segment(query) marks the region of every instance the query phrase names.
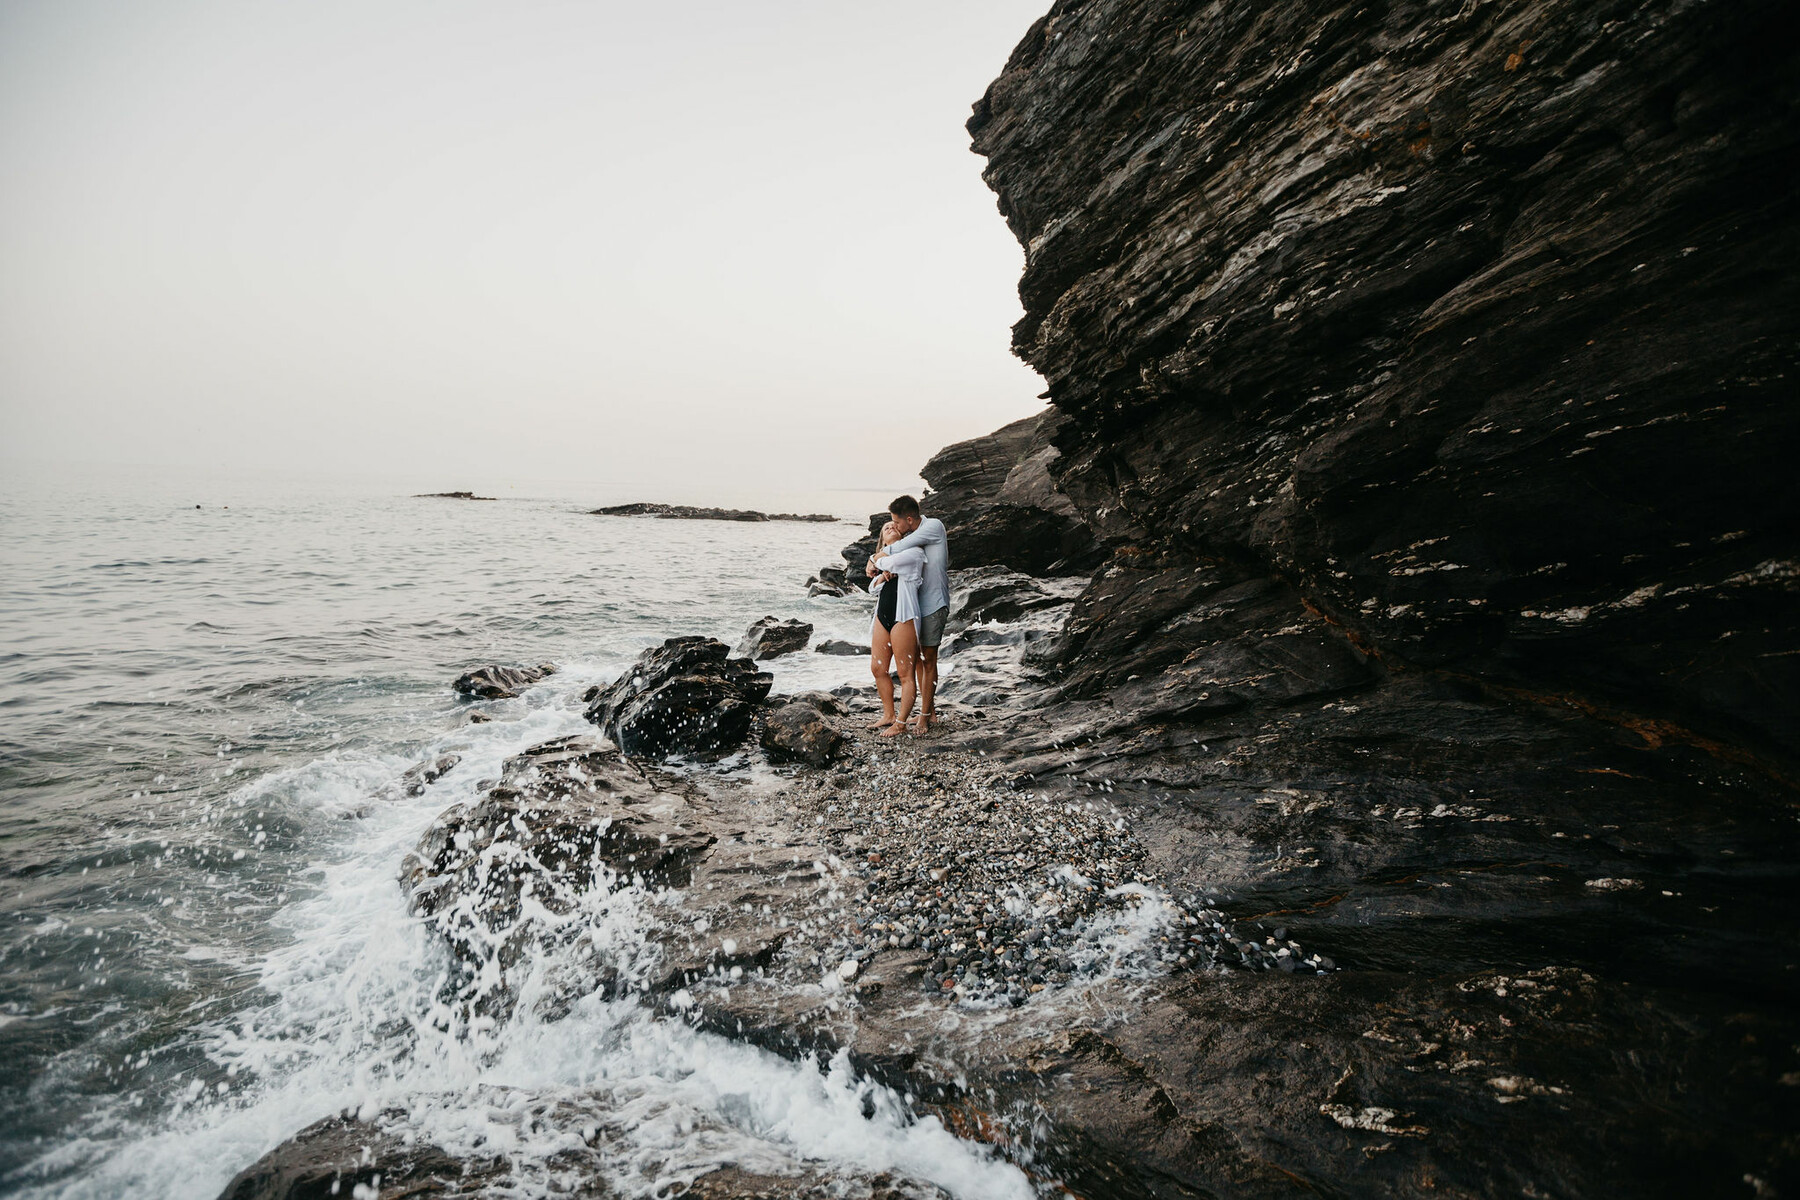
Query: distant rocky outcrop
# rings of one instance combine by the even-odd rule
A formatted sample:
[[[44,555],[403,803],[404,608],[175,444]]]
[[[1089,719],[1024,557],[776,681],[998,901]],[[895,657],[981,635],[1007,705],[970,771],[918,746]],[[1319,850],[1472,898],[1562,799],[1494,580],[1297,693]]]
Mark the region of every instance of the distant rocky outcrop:
[[[495,497],[480,496],[468,491],[455,491],[453,492],[418,494],[413,498],[445,498],[476,501],[495,501]]]
[[[635,502],[591,510],[590,515],[629,516],[643,516],[667,519],[755,522],[783,521],[817,523],[836,523],[840,518],[827,514],[764,513],[759,511],[687,506],[645,502]]]
[[[503,699],[516,697],[526,688],[555,673],[554,664],[541,664],[535,667],[527,666],[493,665],[477,668],[458,677],[452,684],[453,690],[462,695],[484,699]]]
[[[595,691],[584,716],[601,727],[619,748],[631,756],[664,757],[681,754],[715,754],[737,746],[749,730],[756,705],[767,696],[774,679],[745,657],[731,658],[729,647],[713,638],[689,636],[667,639],[661,646],[642,652],[634,666],[610,686]]]

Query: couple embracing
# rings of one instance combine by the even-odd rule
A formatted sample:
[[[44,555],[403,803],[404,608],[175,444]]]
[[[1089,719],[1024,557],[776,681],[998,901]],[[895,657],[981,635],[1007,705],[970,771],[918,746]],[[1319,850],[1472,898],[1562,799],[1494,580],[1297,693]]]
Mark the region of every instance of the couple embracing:
[[[938,652],[949,611],[947,533],[941,520],[922,516],[918,500],[905,494],[889,504],[889,519],[879,534],[879,547],[867,564],[871,592],[876,600],[875,618],[871,628],[871,669],[883,704],[883,717],[873,725],[885,737],[898,736],[910,726],[915,735],[924,734],[937,717],[934,706]],[[901,679],[898,709],[889,664]],[[913,719],[915,697],[920,707]]]

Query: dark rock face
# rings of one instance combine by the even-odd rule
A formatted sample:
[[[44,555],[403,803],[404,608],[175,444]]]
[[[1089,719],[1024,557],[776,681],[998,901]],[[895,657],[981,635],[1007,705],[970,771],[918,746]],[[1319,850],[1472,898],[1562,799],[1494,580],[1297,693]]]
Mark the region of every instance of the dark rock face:
[[[1069,602],[1070,597],[1031,577],[1005,567],[985,566],[950,572],[950,610],[952,622],[958,628],[985,621],[1014,621],[1026,612]]]
[[[789,653],[804,650],[813,632],[812,624],[794,619],[778,619],[772,616],[764,616],[750,625],[734,653],[737,657],[759,660],[771,659]]]
[[[1104,555],[1070,500],[1060,492],[1049,470],[1059,455],[1051,439],[1066,420],[1059,411],[1052,410],[1017,421],[991,434],[946,447],[931,458],[920,472],[932,489],[922,501],[923,511],[944,521],[950,541],[952,565],[968,567],[995,565],[1034,575],[1076,574],[1092,568]]]
[[[498,498],[492,497],[479,496],[467,491],[456,491],[452,492],[423,494],[417,495],[413,498],[446,498],[477,501],[493,501]]]
[[[558,1186],[546,1189],[542,1172],[517,1172],[504,1155],[455,1158],[436,1147],[413,1144],[395,1130],[405,1128],[405,1114],[391,1110],[373,1122],[335,1116],[307,1127],[231,1180],[218,1200],[355,1200],[434,1200],[480,1196],[565,1195],[581,1200],[601,1200],[621,1194],[608,1184],[606,1171],[626,1150],[613,1142],[618,1123],[608,1096],[602,1093],[576,1101],[530,1103],[533,1118],[559,1120],[591,1136],[556,1155]],[[841,1200],[846,1194],[876,1200],[948,1200],[949,1194],[930,1184],[885,1172],[856,1176],[852,1191],[844,1174],[802,1164],[787,1173],[761,1174],[735,1165],[716,1168],[680,1188],[683,1200]]]
[[[842,596],[848,594],[850,587],[846,580],[845,567],[827,566],[808,579],[807,584],[809,597],[820,596]]]
[[[1106,554],[1050,472],[1059,454],[1051,439],[1067,419],[1054,408],[1012,423],[991,434],[945,447],[920,470],[931,490],[920,500],[924,513],[944,521],[950,542],[950,556],[953,567],[1000,566],[1031,575],[1074,575],[1090,571]],[[884,512],[870,515],[868,534],[843,549],[845,584],[867,591],[866,561],[875,550],[880,529],[890,517]]]
[[[1049,473],[1112,553],[1057,635],[1023,647],[1023,664],[1055,680],[1028,713],[959,739],[1006,763],[1022,789],[1119,805],[1164,887],[1216,894],[1226,914],[1322,952],[1342,969],[1319,981],[1278,974],[1183,982],[1125,1022],[1053,1037],[1030,1062],[1061,1143],[1047,1154],[1081,1194],[1437,1194],[1692,1195],[1781,1188],[1796,1177],[1793,1099],[1765,1045],[1793,1046],[1799,923],[1780,895],[1800,877],[1792,814],[1800,698],[1800,502],[1784,475],[1800,441],[1795,405],[1798,193],[1782,179],[1800,138],[1797,51],[1768,0],[1708,13],[1673,2],[1188,8],[1155,0],[1058,2],[1022,43],[969,122],[1003,213],[1027,250],[1015,349],[1045,376],[1063,423]]]
[[[591,510],[590,515],[629,516],[646,516],[665,519],[704,520],[751,522],[784,521],[814,523],[836,523],[840,518],[827,514],[764,513],[759,511],[676,505],[647,502],[636,502]]]
[[[766,698],[773,681],[771,674],[757,671],[749,658],[730,658],[728,648],[716,639],[688,636],[667,639],[662,646],[644,652],[630,671],[595,695],[584,715],[598,726],[627,754],[660,757],[684,753],[708,754],[728,750],[738,744],[749,730],[755,706]]]
[[[796,761],[822,768],[835,756],[843,742],[843,738],[826,719],[819,702],[797,699],[771,710],[764,718],[760,741],[766,755],[773,761]]]
[[[1196,11],[1167,2],[1060,2],[1026,37],[969,122],[990,183],[1027,255],[1015,349],[1045,376],[1064,424],[1051,473],[1106,543],[1184,555],[1236,554],[1286,578],[1318,610],[1391,655],[1650,711],[1769,749],[1800,743],[1800,663],[1794,619],[1800,496],[1786,481],[1800,443],[1795,377],[1800,193],[1784,182],[1799,139],[1800,68],[1781,4],[1752,0],[1721,12],[1674,3],[1540,1],[1473,7],[1307,5]]]
[[[551,664],[542,664],[536,667],[495,665],[478,668],[459,677],[453,683],[453,690],[460,694],[483,699],[503,699],[516,697],[527,687],[555,673],[556,668]]]

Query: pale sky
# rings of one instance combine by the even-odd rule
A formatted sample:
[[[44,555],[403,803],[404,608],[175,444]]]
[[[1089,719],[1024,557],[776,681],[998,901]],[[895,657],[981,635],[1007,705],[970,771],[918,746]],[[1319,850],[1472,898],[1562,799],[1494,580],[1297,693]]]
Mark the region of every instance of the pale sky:
[[[1041,409],[1042,382],[1008,353],[1022,253],[998,215],[962,126],[973,103],[1048,1],[699,0],[687,4],[199,0],[0,0],[0,459],[200,469],[215,466],[472,478],[497,471],[656,484],[716,479],[736,495],[770,474],[829,487],[908,480],[933,450]]]

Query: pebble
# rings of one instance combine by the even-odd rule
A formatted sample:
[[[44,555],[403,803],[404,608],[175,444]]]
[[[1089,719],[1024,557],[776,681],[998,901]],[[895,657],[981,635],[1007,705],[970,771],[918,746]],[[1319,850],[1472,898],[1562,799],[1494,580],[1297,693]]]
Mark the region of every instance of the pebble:
[[[834,923],[792,937],[783,953],[799,963],[841,959],[839,974],[847,983],[868,960],[884,952],[920,949],[931,956],[923,989],[967,1002],[1024,1003],[1029,996],[1111,968],[1099,947],[1144,902],[1138,886],[1158,895],[1159,884],[1122,814],[1103,793],[1007,787],[979,757],[955,750],[880,743],[852,728],[845,762],[830,774],[799,771],[777,797],[795,825],[809,827],[854,875]],[[1233,921],[1197,895],[1165,898],[1170,912],[1160,945],[1153,934],[1143,956],[1159,969],[1176,970],[1216,965],[1322,974],[1336,967],[1328,958],[1307,955],[1284,928],[1246,938]]]

